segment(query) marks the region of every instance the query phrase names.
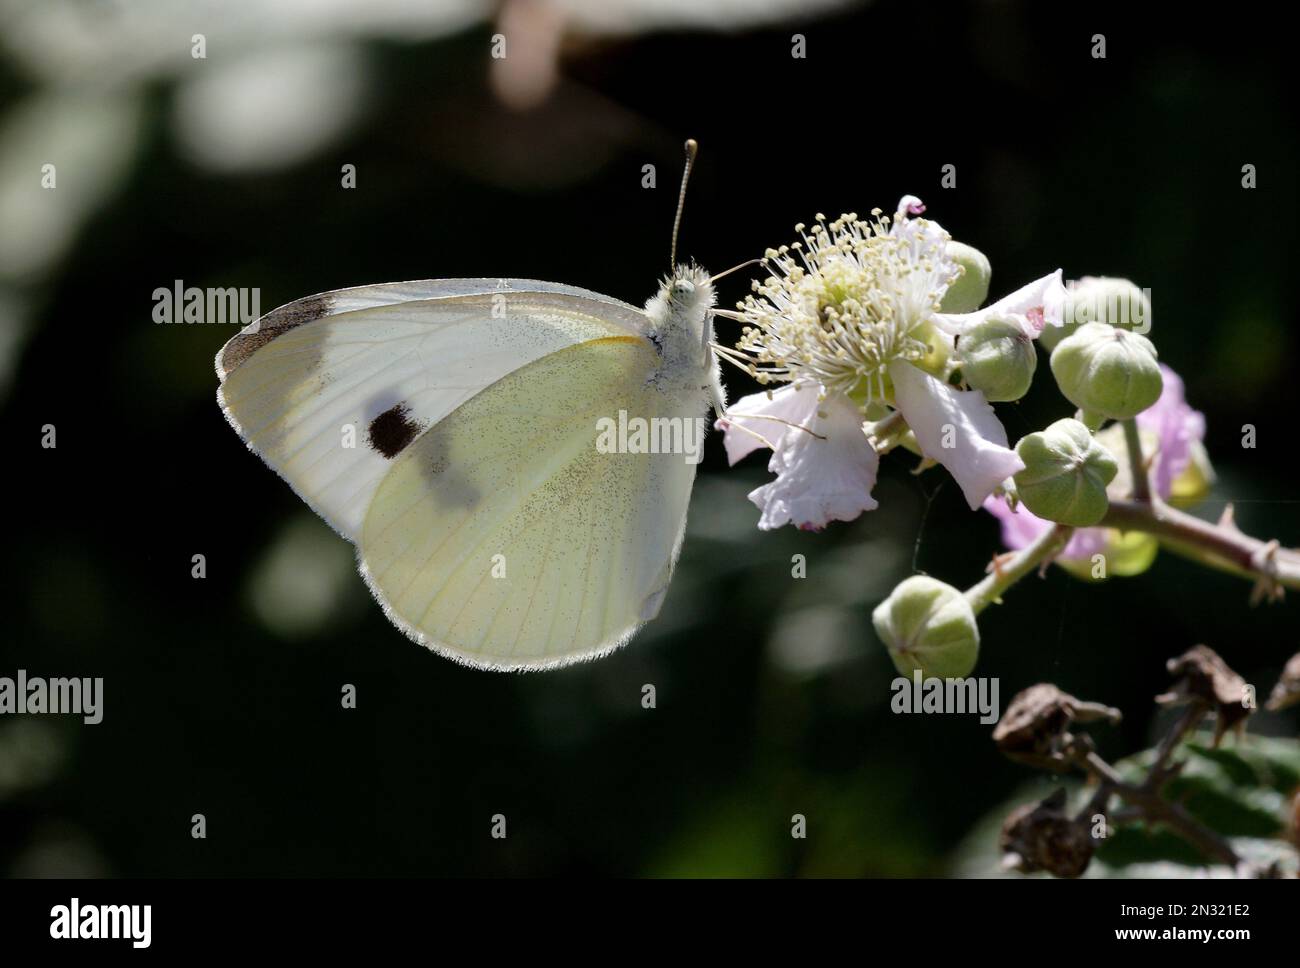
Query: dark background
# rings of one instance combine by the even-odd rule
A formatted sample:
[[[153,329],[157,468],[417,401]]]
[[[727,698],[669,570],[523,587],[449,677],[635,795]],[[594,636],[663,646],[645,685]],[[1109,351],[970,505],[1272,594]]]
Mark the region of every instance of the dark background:
[[[1,434],[7,498],[0,675],[104,676],[105,722],[91,728],[68,716],[0,720],[0,870],[10,875],[673,874],[935,875],[961,870],[968,832],[1032,775],[1000,758],[976,717],[898,717],[888,711],[893,668],[870,626],[870,609],[916,567],[961,587],[975,582],[998,543],[994,520],[969,511],[941,470],[916,478],[901,455],[883,461],[877,511],[821,534],[759,532],[745,493],[768,477],[758,456],[729,471],[714,439],[701,470],[682,561],[661,617],[612,658],[555,673],[503,676],[464,669],[410,644],[386,622],[354,571],[350,551],[236,437],[217,410],[211,358],[235,328],[154,324],[152,291],[159,286],[260,286],[262,311],[311,292],[400,279],[488,275],[558,280],[642,303],[664,271],[683,138],[701,142],[680,248],[716,272],[791,239],[793,223],[922,196],[933,218],[992,259],[994,298],[1050,271],[1127,276],[1153,292],[1155,342],[1208,420],[1207,446],[1220,477],[1204,515],[1233,500],[1244,531],[1300,544],[1294,282],[1297,227],[1294,51],[1283,15],[1238,6],[1208,18],[1183,5],[1141,13],[1130,4],[873,2],[819,18],[722,31],[661,30],[570,36],[557,89],[540,108],[506,109],[488,86],[490,20],[417,41],[392,33],[347,35],[343,69],[365,70],[365,102],[334,139],[285,166],[227,171],[177,147],[187,73],[215,69],[251,40],[214,17],[173,19],[178,50],[204,29],[209,57],[100,84],[93,64],[61,87],[55,53],[44,75],[13,50],[0,66],[0,112],[11,118],[44,93],[129,99],[140,120],[127,162],[60,251],[37,267],[0,266]],[[1002,699],[1039,680],[1126,710],[1123,726],[1099,734],[1108,755],[1144,747],[1155,733],[1151,697],[1165,687],[1164,659],[1204,641],[1265,692],[1296,645],[1296,603],[1249,608],[1248,584],[1165,555],[1142,577],[1086,586],[1057,571],[1025,582],[982,618],[981,675],[1001,678]],[[1043,370],[1029,398],[997,408],[1013,439],[1069,412]],[[1257,732],[1294,735],[1295,714],[1256,717]],[[0,167],[5,176],[36,196],[39,171]],[[740,275],[720,284],[725,303],[748,291]],[[790,555],[807,555],[808,579],[790,580]],[[78,168],[61,165],[59,191],[76,191]],[[357,685],[358,709],[340,709],[341,684]],[[358,188],[340,189],[340,165],[357,165]],[[494,813],[508,816],[508,840],[488,836]],[[790,839],[793,813],[808,816],[808,839]],[[41,425],[57,426],[58,449],[41,449]],[[658,709],[641,709],[642,684],[656,684]],[[192,814],[207,816],[207,840],[190,838]],[[807,36],[807,59],[789,56],[794,31]],[[957,165],[957,188],[938,187],[943,164]],[[193,554],[207,556],[207,579],[190,578]],[[645,163],[657,165],[658,188],[640,187]],[[1258,167],[1258,188],[1240,187],[1245,163]],[[1244,423],[1257,427],[1258,448],[1241,449]],[[1107,58],[1091,57],[1093,33],[1106,35]],[[729,371],[732,396],[753,388]]]

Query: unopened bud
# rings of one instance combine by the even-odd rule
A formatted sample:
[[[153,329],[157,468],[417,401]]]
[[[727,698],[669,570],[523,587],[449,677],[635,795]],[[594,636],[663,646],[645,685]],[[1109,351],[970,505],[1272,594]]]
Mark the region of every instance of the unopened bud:
[[[989,402],[1015,401],[1023,397],[1032,383],[1037,361],[1037,354],[1032,339],[1016,321],[1005,318],[993,317],[982,322],[960,337],[956,353],[963,380],[972,387],[983,392]]]
[[[1109,506],[1106,487],[1119,471],[1117,461],[1092,435],[1084,425],[1070,417],[1054,423],[1044,430],[1027,435],[1017,444],[1016,451],[1026,467],[1014,476],[1018,497],[1035,516],[1066,525],[1084,527],[1097,524],[1104,516]]]
[[[957,589],[930,577],[917,575],[906,579],[874,610],[872,618],[877,633],[885,644],[898,671],[908,677],[918,668],[926,678],[964,678],[974,669],[979,652],[979,632],[974,612],[965,595]]]
[[[991,276],[990,262],[983,253],[973,247],[960,242],[950,241],[947,245],[946,251],[947,257],[962,267],[963,272],[949,287],[941,302],[941,311],[945,313],[961,314],[975,311],[983,304],[988,294]]]
[[[1051,354],[1051,368],[1062,394],[1083,411],[1113,419],[1128,419],[1148,408],[1159,398],[1163,383],[1155,348],[1146,337],[1100,323],[1088,323],[1060,342]]]
[[[1149,332],[1151,325],[1151,305],[1147,294],[1128,279],[1088,276],[1073,282],[1068,288],[1063,315],[1064,326],[1058,328],[1046,327],[1040,338],[1049,352],[1061,340],[1088,322],[1103,323],[1142,334]]]

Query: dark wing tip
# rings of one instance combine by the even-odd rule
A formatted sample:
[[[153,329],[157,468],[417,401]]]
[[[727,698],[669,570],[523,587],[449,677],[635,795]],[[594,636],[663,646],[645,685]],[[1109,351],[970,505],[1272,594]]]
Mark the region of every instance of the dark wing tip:
[[[328,293],[303,298],[280,307],[261,317],[250,326],[248,330],[233,337],[222,350],[219,358],[221,373],[223,379],[241,365],[257,351],[278,336],[301,325],[333,314],[334,300]]]

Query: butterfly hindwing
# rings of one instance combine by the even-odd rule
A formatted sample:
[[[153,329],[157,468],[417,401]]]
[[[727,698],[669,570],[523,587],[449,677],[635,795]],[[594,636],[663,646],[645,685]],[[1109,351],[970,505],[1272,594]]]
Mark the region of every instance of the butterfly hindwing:
[[[548,354],[500,379],[423,432],[399,455],[373,494],[359,540],[363,574],[395,623],[420,643],[468,664],[494,668],[541,668],[593,657],[620,645],[658,610],[681,540],[695,467],[680,453],[610,453],[598,446],[598,421],[625,414],[700,418],[649,382],[659,361],[652,344],[642,336],[616,335],[597,338]]]

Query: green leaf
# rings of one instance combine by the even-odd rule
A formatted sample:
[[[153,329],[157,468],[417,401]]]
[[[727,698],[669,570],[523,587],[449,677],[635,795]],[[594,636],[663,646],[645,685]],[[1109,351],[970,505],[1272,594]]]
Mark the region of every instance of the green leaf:
[[[1164,792],[1167,798],[1181,803],[1197,818],[1223,836],[1274,837],[1285,829],[1287,796],[1300,782],[1300,742],[1248,735],[1243,740],[1215,749],[1201,743],[1186,742],[1173,756],[1185,764],[1180,775],[1167,785]],[[1136,783],[1143,776],[1154,757],[1154,750],[1147,750],[1116,765],[1126,779]]]

